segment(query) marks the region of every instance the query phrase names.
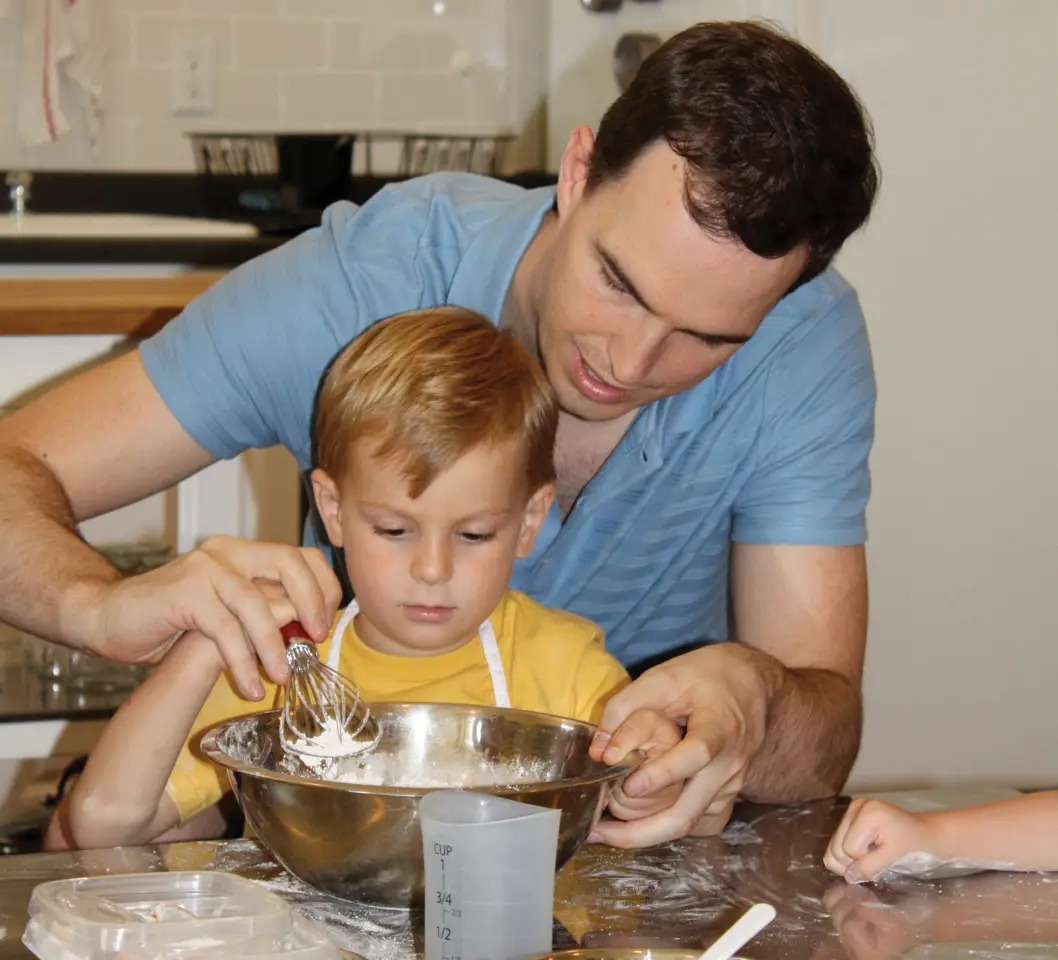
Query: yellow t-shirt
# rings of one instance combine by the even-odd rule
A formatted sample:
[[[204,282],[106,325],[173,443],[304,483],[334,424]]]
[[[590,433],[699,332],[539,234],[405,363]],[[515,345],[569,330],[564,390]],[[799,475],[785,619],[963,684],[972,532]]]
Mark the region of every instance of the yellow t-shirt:
[[[629,680],[622,666],[604,650],[602,630],[594,624],[572,614],[544,607],[520,592],[507,591],[490,618],[504,667],[512,707],[597,723],[607,700]],[[495,701],[491,678],[479,638],[475,638],[456,650],[433,656],[400,656],[382,653],[365,646],[350,624],[342,638],[339,671],[354,679],[368,702],[433,702],[491,706]],[[229,789],[226,773],[191,751],[190,744],[203,730],[220,721],[257,712],[257,705],[239,697],[226,673],[221,676],[203,706],[178,757],[166,789],[183,822],[219,801]],[[267,682],[264,703],[278,704],[279,689]],[[319,658],[325,662],[333,637],[318,645]]]

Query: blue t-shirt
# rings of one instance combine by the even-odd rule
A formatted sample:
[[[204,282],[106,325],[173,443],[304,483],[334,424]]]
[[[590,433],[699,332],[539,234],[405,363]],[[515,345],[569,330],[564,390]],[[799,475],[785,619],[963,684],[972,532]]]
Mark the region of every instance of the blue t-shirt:
[[[780,301],[748,343],[697,387],[643,408],[599,473],[591,480],[564,523],[554,507],[529,558],[518,562],[510,585],[544,604],[573,611],[605,628],[608,648],[627,665],[693,644],[727,639],[730,542],[851,545],[865,540],[864,512],[869,493],[868,454],[872,443],[875,387],[865,324],[853,289],[830,270]],[[168,407],[198,444],[218,458],[231,458],[247,448],[283,444],[305,470],[311,466],[310,417],[320,375],[336,353],[366,328],[395,313],[448,303],[476,309],[497,322],[514,270],[554,199],[554,188],[528,190],[469,174],[438,174],[387,187],[360,208],[342,201],[327,210],[321,226],[234,270],[140,348],[146,370]]]

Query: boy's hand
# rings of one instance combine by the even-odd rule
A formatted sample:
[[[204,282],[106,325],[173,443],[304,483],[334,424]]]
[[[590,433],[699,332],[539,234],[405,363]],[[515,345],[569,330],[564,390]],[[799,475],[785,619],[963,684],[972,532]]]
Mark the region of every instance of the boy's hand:
[[[600,755],[601,761],[609,765],[619,765],[634,751],[640,751],[649,761],[666,753],[681,741],[683,733],[679,726],[660,711],[649,708],[640,708],[629,715],[610,737],[607,745]],[[614,846],[639,846],[627,837],[626,823],[649,817],[671,806],[679,797],[683,788],[683,782],[672,784],[655,793],[643,796],[630,796],[625,792],[622,780],[612,792],[608,808],[615,820],[598,822],[589,838],[591,842],[607,842]]]
[[[823,861],[827,868],[851,883],[859,883],[873,880],[886,869],[905,856],[913,852],[936,853],[938,845],[936,832],[928,817],[908,812],[883,801],[867,798],[854,799],[830,841]]]

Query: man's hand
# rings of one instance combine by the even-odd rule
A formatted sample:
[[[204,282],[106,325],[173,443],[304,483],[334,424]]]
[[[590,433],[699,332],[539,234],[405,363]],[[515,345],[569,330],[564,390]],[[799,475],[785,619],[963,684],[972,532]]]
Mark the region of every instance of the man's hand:
[[[642,710],[651,708],[687,730],[681,742],[649,759],[626,779],[622,794],[629,800],[640,800],[684,784],[678,799],[665,809],[629,823],[601,822],[595,827],[596,838],[622,846],[646,846],[694,833],[716,833],[726,824],[735,800],[744,783],[749,759],[756,753],[765,737],[768,690],[752,661],[756,654],[735,644],[716,644],[682,655],[649,670],[613,698],[607,706],[590,753],[594,759],[608,764],[620,762],[630,749],[643,745]]]
[[[297,618],[316,642],[326,638],[342,595],[340,585],[320,550],[217,537],[160,568],[135,577],[99,584],[84,618],[90,626],[84,645],[100,656],[124,662],[156,663],[185,631],[198,630],[216,644],[242,695],[256,701],[264,696],[257,661],[273,682],[283,684],[289,675],[279,626]]]

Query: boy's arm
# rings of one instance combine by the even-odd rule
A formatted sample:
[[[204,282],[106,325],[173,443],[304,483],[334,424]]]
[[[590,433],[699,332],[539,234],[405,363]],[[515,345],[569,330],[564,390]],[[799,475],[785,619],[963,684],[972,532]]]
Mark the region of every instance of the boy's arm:
[[[824,861],[828,868],[851,882],[868,881],[910,854],[927,854],[929,862],[923,861],[922,869],[933,869],[945,865],[965,865],[985,869],[1031,871],[1058,870],[1058,790],[1025,795],[975,807],[918,814],[908,812],[882,801],[870,799],[854,800],[830,842]]]
[[[201,709],[221,673],[224,663],[214,643],[200,633],[190,633],[178,642],[151,676],[134,692],[109,723],[70,796],[66,825],[71,843],[78,848],[95,848],[151,842],[179,825],[179,813],[164,790],[178,756]]]

